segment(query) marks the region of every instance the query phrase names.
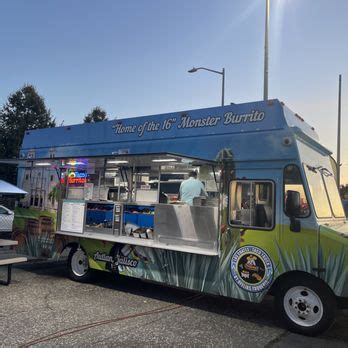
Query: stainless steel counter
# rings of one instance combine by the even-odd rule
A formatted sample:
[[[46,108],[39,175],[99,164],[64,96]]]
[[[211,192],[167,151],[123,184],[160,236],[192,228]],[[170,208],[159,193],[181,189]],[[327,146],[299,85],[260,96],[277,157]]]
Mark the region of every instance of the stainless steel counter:
[[[218,244],[218,207],[179,205],[163,204],[157,204],[155,207],[155,238],[160,244],[196,247],[211,250],[217,250]]]
[[[156,248],[207,255],[211,256],[218,255],[218,208],[207,206],[191,206],[184,204],[156,204],[137,202],[131,203],[121,202],[105,202],[105,204],[115,204],[115,208],[109,218],[113,224],[113,228],[95,227],[86,226],[85,221],[88,215],[81,214],[81,232],[77,233],[76,231],[67,229],[64,231],[60,230],[56,232],[59,234],[106,241]],[[154,207],[155,212],[154,214],[153,239],[138,238],[133,236],[125,236],[123,233],[123,206],[148,206]]]

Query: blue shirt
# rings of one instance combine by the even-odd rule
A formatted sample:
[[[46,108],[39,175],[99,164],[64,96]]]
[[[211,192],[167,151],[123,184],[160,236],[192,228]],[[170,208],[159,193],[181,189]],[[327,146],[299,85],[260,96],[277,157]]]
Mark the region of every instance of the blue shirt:
[[[181,183],[179,193],[180,191],[180,200],[190,205],[194,204],[193,203],[193,198],[198,197],[202,195],[207,196],[206,192],[205,191],[204,186],[201,181],[192,177],[189,178]]]

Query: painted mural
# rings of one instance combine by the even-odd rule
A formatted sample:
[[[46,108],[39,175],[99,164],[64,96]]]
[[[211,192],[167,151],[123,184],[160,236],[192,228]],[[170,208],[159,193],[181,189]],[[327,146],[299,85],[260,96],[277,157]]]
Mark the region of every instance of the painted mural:
[[[58,258],[59,252],[66,243],[66,237],[55,236],[57,220],[58,199],[60,194],[61,186],[59,179],[55,170],[50,170],[46,168],[37,168],[29,167],[19,169],[18,182],[18,186],[24,189],[28,194],[19,203],[15,210],[15,217],[13,226],[12,239],[17,240],[18,242],[17,252],[31,257],[40,258]]]

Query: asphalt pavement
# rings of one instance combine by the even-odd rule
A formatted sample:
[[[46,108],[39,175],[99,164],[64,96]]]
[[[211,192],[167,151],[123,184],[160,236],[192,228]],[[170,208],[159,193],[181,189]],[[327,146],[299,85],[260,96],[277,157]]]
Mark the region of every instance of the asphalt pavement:
[[[271,297],[267,297],[262,304],[255,304],[218,297],[199,294],[155,284],[146,283],[136,279],[115,276],[105,273],[98,274],[94,282],[89,284],[76,283],[68,279],[65,263],[44,262],[21,265],[13,269],[13,282],[8,286],[0,286],[0,347],[61,347],[74,346],[78,347],[145,346],[171,346],[264,347],[348,347],[348,311],[340,311],[336,322],[330,330],[321,336],[314,338],[293,334],[284,329],[278,322]],[[5,269],[1,268],[0,276],[4,277]]]

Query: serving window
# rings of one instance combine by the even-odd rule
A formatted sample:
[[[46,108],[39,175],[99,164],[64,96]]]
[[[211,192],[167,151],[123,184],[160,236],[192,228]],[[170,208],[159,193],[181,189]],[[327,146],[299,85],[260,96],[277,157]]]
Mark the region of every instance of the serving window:
[[[219,182],[219,172],[214,169],[214,165],[205,161],[183,158],[178,156],[160,155],[144,155],[142,156],[125,156],[121,158],[114,158],[106,159],[104,171],[105,175],[105,181],[101,180],[108,192],[107,197],[108,200],[124,202],[158,203],[167,204],[177,203],[180,186],[183,181],[188,178],[189,172],[193,170],[197,172],[199,181],[202,181],[208,194],[208,200],[204,203],[217,206],[217,202]]]
[[[78,234],[82,237],[123,243],[190,252],[207,255],[218,255],[218,223],[220,173],[216,163],[168,154],[152,155],[129,155],[62,160],[56,159],[45,162],[50,172],[57,169],[59,193],[58,219],[57,224],[59,234],[72,235]],[[178,196],[181,183],[188,178],[190,171],[195,171],[199,180],[203,183],[207,196],[195,197],[192,206],[180,201]],[[267,200],[267,192],[261,192],[260,197]]]
[[[236,181],[232,181],[230,185],[230,225],[246,228],[267,229],[269,230],[274,228],[275,213],[274,202],[274,186],[272,182],[268,181],[238,180]]]

